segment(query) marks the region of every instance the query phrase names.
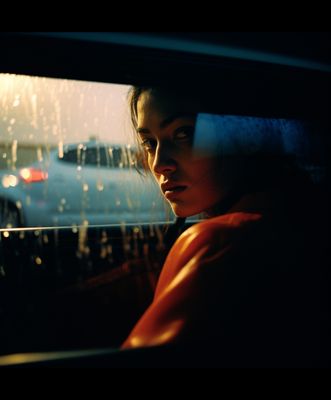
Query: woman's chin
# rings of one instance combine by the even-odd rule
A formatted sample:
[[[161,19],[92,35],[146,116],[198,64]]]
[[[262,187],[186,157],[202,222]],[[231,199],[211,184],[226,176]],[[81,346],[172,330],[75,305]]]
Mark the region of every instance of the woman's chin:
[[[187,208],[179,206],[175,204],[171,204],[171,207],[175,216],[181,218],[186,218],[195,215],[199,213],[199,211],[196,212]]]

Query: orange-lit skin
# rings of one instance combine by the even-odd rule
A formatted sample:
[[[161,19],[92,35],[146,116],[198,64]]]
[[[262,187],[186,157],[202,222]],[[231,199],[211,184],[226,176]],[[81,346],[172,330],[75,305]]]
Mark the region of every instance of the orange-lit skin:
[[[222,199],[224,192],[220,184],[220,176],[216,173],[220,170],[219,159],[214,155],[208,156],[199,154],[193,147],[193,138],[195,122],[195,115],[199,106],[187,100],[168,98],[164,93],[161,98],[145,91],[140,97],[137,104],[137,112],[138,134],[147,154],[148,165],[161,189],[163,184],[185,186],[185,190],[181,193],[173,196],[168,200],[175,214],[181,217],[185,217],[209,210]],[[162,122],[175,115],[179,116],[162,127]]]

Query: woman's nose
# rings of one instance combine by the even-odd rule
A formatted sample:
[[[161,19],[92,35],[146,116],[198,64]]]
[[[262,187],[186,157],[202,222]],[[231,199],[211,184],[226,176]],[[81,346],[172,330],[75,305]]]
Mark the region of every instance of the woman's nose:
[[[155,156],[152,167],[154,173],[162,175],[168,175],[174,172],[177,168],[177,164],[172,154],[171,149],[166,146],[158,146],[156,150]]]

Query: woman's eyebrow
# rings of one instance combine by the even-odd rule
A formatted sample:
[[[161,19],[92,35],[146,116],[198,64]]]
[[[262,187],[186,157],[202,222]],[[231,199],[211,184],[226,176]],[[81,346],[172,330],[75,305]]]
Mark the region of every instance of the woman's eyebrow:
[[[162,129],[169,125],[175,120],[181,118],[195,118],[197,114],[193,113],[183,112],[179,112],[174,114],[173,114],[163,120],[160,124],[160,129]]]

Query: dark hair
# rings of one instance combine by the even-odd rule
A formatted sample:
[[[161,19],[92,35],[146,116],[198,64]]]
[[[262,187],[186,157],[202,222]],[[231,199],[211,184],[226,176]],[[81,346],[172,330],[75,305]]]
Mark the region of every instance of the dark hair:
[[[139,98],[143,92],[151,90],[151,88],[145,87],[136,86],[132,86],[128,93],[128,99],[130,111],[130,116],[132,124],[133,129],[135,133],[137,129],[137,105]],[[136,167],[137,171],[141,174],[141,168],[146,174],[149,170],[147,162],[147,158],[145,152],[142,148],[138,140],[137,135],[135,134],[134,138],[137,146],[136,161],[137,166]]]
[[[134,129],[136,130],[137,128],[137,105],[139,98],[141,94],[147,91],[151,91],[153,89],[150,87],[136,86],[132,86],[129,91],[128,94],[129,103],[130,109],[131,121]]]
[[[137,104],[140,97],[143,93],[147,92],[163,96],[163,94],[168,94],[172,95],[176,97],[182,97],[188,100],[193,100],[199,104],[199,112],[206,112],[211,111],[209,107],[210,100],[208,96],[200,91],[195,87],[185,85],[181,84],[182,85],[176,85],[176,87],[168,86],[170,87],[162,86],[132,86],[128,93],[128,97],[131,116],[131,121],[135,130],[137,127]]]

